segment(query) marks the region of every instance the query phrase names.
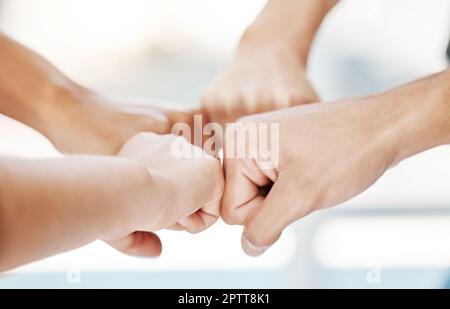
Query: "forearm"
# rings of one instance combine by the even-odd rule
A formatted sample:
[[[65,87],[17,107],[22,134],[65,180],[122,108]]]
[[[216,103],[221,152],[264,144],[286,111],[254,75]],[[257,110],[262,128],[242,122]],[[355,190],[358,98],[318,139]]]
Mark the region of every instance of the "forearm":
[[[137,210],[145,203],[149,204],[148,189],[151,180],[145,168],[131,160],[102,157],[75,157],[66,159],[38,161],[0,160],[1,177],[0,182],[0,272],[26,263],[81,246],[97,239],[111,239],[133,232],[132,226],[141,215]]]
[[[406,158],[431,148],[450,143],[450,70],[431,76],[372,98],[381,105],[377,109],[376,113],[384,118],[386,126],[379,129],[384,133],[380,135],[391,148],[393,157],[392,162],[394,165]]]
[[[66,98],[70,96],[72,92],[80,92],[81,88],[66,77],[51,64],[43,58],[27,48],[3,34],[0,33],[0,113],[4,114],[12,118],[28,125],[46,135],[46,123],[57,114],[58,109],[62,110],[66,108],[65,103]]]
[[[320,25],[327,14],[334,6],[338,0],[270,0],[262,12],[254,22],[248,27],[243,36],[240,45],[239,50],[245,52],[247,48],[253,49],[254,45],[266,47],[270,46],[275,46],[291,50],[296,53],[301,61],[306,64],[310,48],[315,35]]]

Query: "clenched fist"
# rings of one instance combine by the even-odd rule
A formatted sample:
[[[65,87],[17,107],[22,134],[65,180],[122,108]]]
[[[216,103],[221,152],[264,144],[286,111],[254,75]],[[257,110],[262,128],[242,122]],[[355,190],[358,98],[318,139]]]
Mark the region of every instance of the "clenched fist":
[[[120,151],[119,156],[139,162],[148,170],[149,183],[148,192],[148,204],[143,203],[141,209],[136,214],[136,221],[133,226],[136,232],[118,240],[106,240],[112,245],[122,251],[138,255],[145,255],[149,247],[160,247],[159,241],[154,234],[145,234],[141,232],[152,232],[167,228],[183,229],[194,234],[204,230],[213,224],[219,218],[220,212],[219,208],[224,186],[223,173],[220,161],[205,153],[200,149],[194,149],[202,153],[202,157],[188,158],[177,158],[173,153],[173,146],[175,142],[193,150],[196,146],[191,145],[181,137],[170,135],[158,135],[150,133],[142,133],[137,135],[124,145]],[[142,236],[147,235],[149,241],[142,241],[142,246],[129,246],[138,238]]]
[[[279,138],[271,139],[271,143],[279,152],[271,154],[279,157],[278,163],[270,167],[258,154],[258,148],[248,152],[248,157],[224,158],[226,184],[222,205],[222,216],[229,224],[244,224],[242,243],[244,250],[250,255],[260,255],[279,238],[284,228],[314,211],[337,205],[358,195],[376,182],[387,169],[395,165],[403,159],[429,148],[450,142],[449,101],[449,72],[441,74],[384,94],[361,99],[354,99],[332,103],[320,103],[242,118],[243,124],[279,124]],[[234,131],[229,130],[225,142],[225,149],[234,142],[229,133]],[[251,138],[247,143],[250,149],[258,146]],[[249,128],[241,125],[242,130]],[[260,193],[268,190],[268,194]]]

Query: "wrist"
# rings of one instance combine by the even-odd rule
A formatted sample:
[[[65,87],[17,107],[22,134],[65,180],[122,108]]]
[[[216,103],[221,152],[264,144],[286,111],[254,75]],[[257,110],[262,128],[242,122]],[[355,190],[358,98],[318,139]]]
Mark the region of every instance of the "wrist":
[[[450,84],[449,73],[446,72],[432,76],[381,95],[374,99],[380,102],[382,109],[381,113],[385,113],[386,126],[382,129],[390,143],[392,158],[392,166],[407,158],[421,152],[450,142],[450,99],[448,85]]]
[[[48,80],[40,87],[40,91],[33,97],[29,99],[31,100],[30,107],[32,105],[36,107],[34,122],[32,127],[50,139],[58,128],[56,124],[62,121],[68,121],[79,107],[79,98],[86,90],[72,82],[67,80],[62,81]]]
[[[176,200],[177,195],[173,195],[177,188],[172,179],[156,169],[149,168],[145,162],[148,160],[159,160],[154,154],[150,155],[144,150],[133,149],[133,145],[129,146],[129,143],[133,143],[134,137],[129,142],[122,147],[117,156],[135,163],[136,170],[134,168],[135,176],[130,179],[138,179],[133,186],[136,191],[135,196],[143,196],[133,203],[135,219],[133,220],[134,231],[138,230],[149,231],[155,231],[167,226],[166,221],[169,214],[167,210],[173,209],[173,205],[180,204]]]
[[[113,107],[114,102],[76,84],[57,86],[47,93],[46,98],[47,103],[45,111],[43,109],[41,125],[38,130],[47,137],[56,148],[61,151],[71,153],[84,153],[106,155],[115,155],[127,140],[135,134],[140,123],[138,117],[134,118],[130,117],[126,118],[123,113]]]
[[[154,176],[150,174],[147,168],[141,163],[131,159],[122,158],[110,158],[116,162],[116,166],[122,165],[120,173],[111,173],[110,179],[111,187],[108,189],[110,202],[108,208],[103,216],[104,218],[110,216],[109,224],[105,227],[104,232],[99,238],[106,241],[119,238],[139,230],[148,230],[152,228],[152,222],[156,219],[157,209],[151,205],[158,205],[155,201],[154,183],[157,181]],[[116,185],[114,189],[114,182]]]
[[[239,46],[239,50],[248,45],[262,49],[270,48],[272,46],[278,46],[291,51],[306,67],[309,51],[316,33],[324,18],[337,2],[336,0],[289,0],[279,1],[269,1],[262,13],[258,17],[246,30],[243,35]]]
[[[259,26],[250,26],[244,33],[239,43],[236,53],[237,57],[243,56],[252,58],[256,55],[263,54],[278,57],[288,56],[297,59],[302,66],[306,68],[308,56],[310,48],[310,38],[312,39],[313,34],[304,33],[306,35],[300,35],[301,38],[296,39],[296,35],[273,33],[270,31],[265,31]]]

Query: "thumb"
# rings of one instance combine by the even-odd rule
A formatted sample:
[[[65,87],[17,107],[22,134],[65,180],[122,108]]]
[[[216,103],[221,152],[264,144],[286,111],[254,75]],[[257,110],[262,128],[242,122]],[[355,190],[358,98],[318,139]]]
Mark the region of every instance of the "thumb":
[[[161,242],[159,238],[156,234],[148,232],[135,232],[121,239],[117,240],[110,240],[106,242],[116,249],[126,254],[135,256],[146,257],[158,257],[161,253],[162,247]]]
[[[246,221],[244,225],[244,230],[241,241],[243,249],[249,256],[257,256],[261,255],[275,243],[280,237],[284,229],[290,224],[296,221],[297,219],[307,215],[306,209],[303,215],[299,209],[299,205],[295,204],[301,196],[289,176],[285,174],[280,174],[279,178],[275,183],[267,196],[263,202],[260,208],[256,209]]]

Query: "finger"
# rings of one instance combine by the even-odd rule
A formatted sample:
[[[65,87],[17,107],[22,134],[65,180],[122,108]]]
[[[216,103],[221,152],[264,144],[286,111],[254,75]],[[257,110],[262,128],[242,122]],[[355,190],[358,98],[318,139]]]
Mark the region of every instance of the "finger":
[[[302,85],[304,86],[300,89],[302,90],[297,89],[293,89],[291,90],[294,95],[296,99],[294,103],[294,105],[300,105],[312,103],[319,102],[321,99],[312,85],[308,83],[305,84]]]
[[[199,134],[196,139],[197,132],[201,132],[201,142],[206,143],[211,136],[205,133],[205,127],[209,122],[209,120],[206,111],[199,109],[193,109],[195,110],[177,111],[171,111],[167,112],[171,128],[174,128],[175,125],[180,123],[188,125],[191,131],[189,136],[186,135],[186,132],[171,132],[174,133],[178,133],[184,136],[189,138],[188,141],[194,144],[200,136]],[[216,147],[215,151],[209,151],[209,148],[203,149],[211,155],[214,156],[218,153],[216,153],[218,146],[214,146]],[[204,146],[197,143],[196,146]],[[219,140],[218,143],[220,145],[221,140]],[[217,136],[220,137],[221,133]],[[218,134],[215,131],[214,134]]]
[[[191,215],[179,221],[176,225],[180,226],[185,230],[191,233],[198,233],[205,230],[211,226],[217,221],[220,216],[220,203],[223,191],[224,181],[222,176],[219,180],[213,181],[214,185],[219,189],[212,189],[208,190],[213,196],[209,202],[204,206]],[[213,177],[209,177],[209,179],[213,179]],[[214,191],[218,192],[213,194]]]
[[[179,221],[178,225],[184,228],[187,232],[195,234],[201,232],[205,230],[211,226],[218,220],[218,216],[210,214],[205,212],[202,209],[186,218]]]
[[[245,223],[242,239],[242,246],[245,252],[251,256],[258,256],[262,254],[279,239],[284,229],[290,224],[300,218],[307,215],[310,211],[310,207],[305,208],[297,207],[301,205],[295,205],[293,201],[296,201],[302,198],[301,192],[296,192],[296,188],[292,185],[287,176],[282,174],[274,185],[266,198],[260,208],[256,209],[248,218]],[[309,205],[306,199],[304,205]]]
[[[224,91],[210,98],[206,106],[208,110],[208,116],[214,121],[224,125],[227,123],[231,123],[237,120],[240,116],[244,115],[245,104],[243,96],[240,92],[230,91]],[[216,101],[210,101],[213,97]]]
[[[278,109],[290,107],[292,105],[293,99],[292,95],[288,89],[286,87],[282,86],[283,87],[276,87],[273,91],[273,95],[272,93],[273,99],[272,103],[274,108]]]
[[[149,232],[135,232],[121,239],[113,241],[106,242],[116,249],[126,254],[131,255],[145,257],[156,257],[160,255],[162,250],[162,246],[161,242],[159,238],[156,234]]]
[[[259,169],[254,160],[248,159],[226,159],[224,163],[225,171],[225,188],[222,200],[221,215],[224,221],[228,224],[243,224],[249,214],[262,203],[263,198],[260,194],[260,188],[266,186],[271,183],[270,179]]]
[[[221,96],[214,94],[208,94],[201,98],[201,104],[206,114],[209,121],[216,122],[222,124],[223,124],[223,121],[226,117],[226,115],[224,107],[224,103]]]
[[[224,221],[229,224],[242,225],[246,222],[245,221],[255,210],[260,208],[264,200],[264,196],[256,194],[249,200],[243,204],[233,209],[233,212],[227,216],[224,216]]]
[[[198,233],[208,228],[214,224],[218,219],[220,215],[220,199],[218,199],[208,205],[202,208],[193,214],[179,221],[167,229],[172,230],[180,231],[184,230],[192,233]]]
[[[240,116],[255,114],[255,113],[259,113],[265,111],[261,108],[264,104],[265,97],[264,97],[259,89],[251,88],[246,90],[243,93],[243,98],[245,102],[242,107],[243,111],[242,115]]]
[[[230,123],[236,122],[241,116],[245,116],[248,112],[245,99],[242,93],[238,92],[236,93],[230,94],[224,97],[223,102],[224,106],[223,107],[225,111],[225,117],[222,122],[225,124]]]

